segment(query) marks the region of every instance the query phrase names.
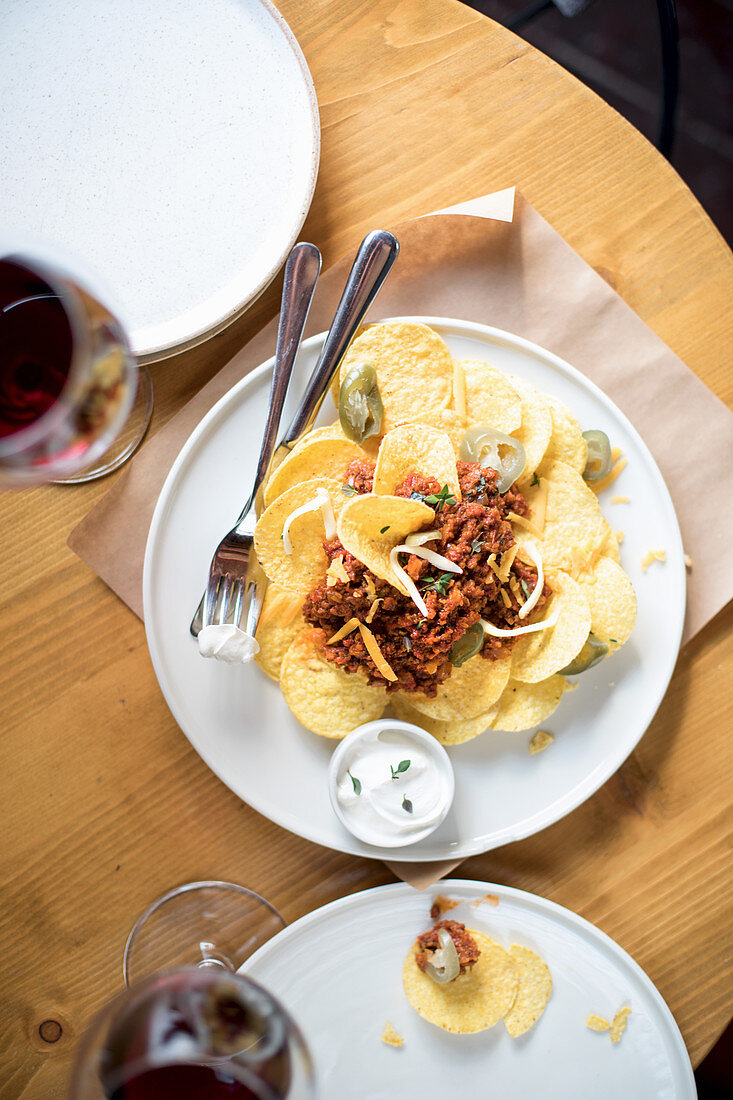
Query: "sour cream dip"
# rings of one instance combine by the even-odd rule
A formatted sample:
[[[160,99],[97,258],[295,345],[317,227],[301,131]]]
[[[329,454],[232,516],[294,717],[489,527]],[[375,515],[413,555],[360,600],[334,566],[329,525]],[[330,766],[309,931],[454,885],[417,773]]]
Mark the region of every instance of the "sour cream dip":
[[[333,753],[329,769],[329,791],[334,812],[353,835],[367,844],[389,848],[413,844],[431,834],[444,819],[452,803],[454,794],[454,774],[447,752],[431,735],[415,725],[394,719],[380,719],[357,728],[345,737]]]

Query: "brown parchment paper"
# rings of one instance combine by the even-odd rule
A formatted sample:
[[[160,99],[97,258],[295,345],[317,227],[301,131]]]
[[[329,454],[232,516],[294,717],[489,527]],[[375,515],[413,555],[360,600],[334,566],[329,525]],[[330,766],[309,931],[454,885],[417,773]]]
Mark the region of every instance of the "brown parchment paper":
[[[462,213],[443,213],[407,221],[393,229],[400,242],[400,256],[369,314],[369,319],[405,314],[434,315],[486,323],[518,334],[561,356],[602,388],[629,418],[645,440],[660,467],[675,504],[685,547],[694,564],[688,578],[688,601],[683,643],[701,629],[733,596],[733,556],[729,552],[733,523],[730,509],[720,509],[716,502],[733,498],[733,414],[523,198],[517,194],[511,222]],[[248,343],[135,457],[116,485],[70,534],[69,546],[142,618],[142,567],[149,522],[166,475],[186,439],[203,415],[232,385],[275,351],[276,318]],[[352,261],[349,255],[322,275],[306,329],[306,336],[328,328]],[[456,865],[448,862],[439,864],[388,864],[398,876],[423,889]],[[706,489],[713,481],[717,488],[714,500]],[[704,583],[714,570],[716,584]]]

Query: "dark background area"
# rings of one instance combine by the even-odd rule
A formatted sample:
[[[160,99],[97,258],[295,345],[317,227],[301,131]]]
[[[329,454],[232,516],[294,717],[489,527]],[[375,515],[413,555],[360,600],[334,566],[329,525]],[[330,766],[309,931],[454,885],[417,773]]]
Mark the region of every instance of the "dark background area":
[[[675,140],[670,161],[729,243],[733,243],[733,0],[676,0],[679,25],[680,88]],[[595,0],[587,10],[569,19],[552,5],[515,32],[574,74],[625,117],[652,142],[656,142],[662,98],[659,21],[656,0]],[[530,6],[530,0],[464,0],[468,5],[505,25]]]
[[[679,31],[680,83],[674,143],[670,161],[729,243],[733,243],[733,0],[676,0]],[[563,16],[554,5],[548,8],[514,31],[583,81],[656,145],[662,108],[662,77],[659,21],[656,0],[598,0],[573,19]],[[733,1095],[733,1024],[728,1029],[695,1074],[700,1100],[729,1100]],[[506,26],[520,13],[531,7],[530,0],[463,0],[470,6]]]

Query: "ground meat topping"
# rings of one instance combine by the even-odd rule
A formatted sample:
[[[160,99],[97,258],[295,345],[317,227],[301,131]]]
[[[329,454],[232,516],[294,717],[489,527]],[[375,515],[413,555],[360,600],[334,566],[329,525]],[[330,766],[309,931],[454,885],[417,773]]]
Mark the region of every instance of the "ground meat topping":
[[[447,930],[456,948],[460,967],[460,974],[464,973],[478,961],[480,954],[480,950],[463,923],[451,920],[440,920],[429,931],[419,936],[417,941],[420,949],[416,955],[416,962],[419,969],[424,972],[427,964],[433,953],[441,947],[438,935],[440,929]]]
[[[462,567],[462,574],[443,572],[416,555],[403,555],[401,563],[422,594],[428,613],[424,618],[411,599],[386,582],[375,576],[334,538],[323,543],[329,562],[340,555],[349,581],[317,585],[306,598],[303,611],[306,621],[321,630],[325,658],[348,672],[365,672],[370,682],[382,683],[389,690],[419,691],[434,697],[438,687],[452,672],[449,652],[453,644],[482,617],[504,630],[521,624],[517,613],[536,583],[537,571],[517,558],[513,561],[508,584],[502,584],[495,572],[502,555],[514,545],[514,535],[506,513],[529,514],[526,500],[514,486],[504,494],[497,493],[495,471],[459,461],[457,466],[462,498],[459,502],[434,479],[411,473],[395,490],[395,495],[417,499],[436,498],[434,528],[440,530],[440,538],[430,542],[430,548]],[[386,681],[369,656],[360,632],[353,632],[331,646],[326,643],[351,617],[363,622],[373,612],[369,626],[384,657],[398,678],[392,682]],[[347,467],[345,484],[358,493],[372,491],[374,463],[368,460],[355,460]],[[507,657],[515,641],[486,635],[480,656],[491,659]],[[551,591],[546,585],[532,616],[541,609]]]

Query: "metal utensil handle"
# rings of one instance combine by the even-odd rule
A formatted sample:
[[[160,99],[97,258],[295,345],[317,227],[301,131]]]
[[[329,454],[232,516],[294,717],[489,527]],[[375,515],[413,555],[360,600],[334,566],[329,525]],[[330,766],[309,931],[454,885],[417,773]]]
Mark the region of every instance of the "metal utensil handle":
[[[301,403],[289,427],[280,444],[290,444],[311,427],[337,368],[347,347],[393,264],[399,251],[399,242],[390,232],[375,229],[363,239],[348,278],[318,362],[310,377]]]
[[[258,490],[267,472],[277,439],[281,416],[296,356],[321,268],[321,255],[317,247],[309,243],[301,242],[294,246],[285,265],[283,290],[267,419],[251,495],[242,512],[242,517],[251,508]]]

